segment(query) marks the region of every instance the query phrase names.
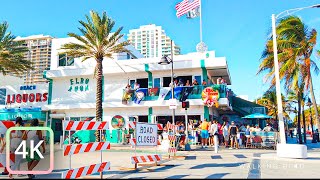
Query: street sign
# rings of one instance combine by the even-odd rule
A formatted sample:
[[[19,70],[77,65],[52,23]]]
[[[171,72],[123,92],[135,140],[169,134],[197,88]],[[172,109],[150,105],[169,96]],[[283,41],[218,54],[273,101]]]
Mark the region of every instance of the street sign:
[[[177,103],[176,99],[169,99],[169,109],[177,109]]]
[[[158,144],[157,137],[158,139],[157,132],[158,128],[157,124],[139,123],[138,121],[136,124],[136,146],[157,146]]]

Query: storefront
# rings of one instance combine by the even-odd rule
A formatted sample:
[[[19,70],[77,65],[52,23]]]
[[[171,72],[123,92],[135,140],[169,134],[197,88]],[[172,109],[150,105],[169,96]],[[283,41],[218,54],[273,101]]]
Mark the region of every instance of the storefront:
[[[49,96],[48,91],[48,84],[38,84],[36,85],[20,85],[6,86],[0,87],[0,121],[14,121],[17,117],[21,117],[25,123],[25,126],[30,126],[31,120],[35,118],[39,120],[40,126],[48,126],[48,119],[49,111],[46,106],[48,103]]]

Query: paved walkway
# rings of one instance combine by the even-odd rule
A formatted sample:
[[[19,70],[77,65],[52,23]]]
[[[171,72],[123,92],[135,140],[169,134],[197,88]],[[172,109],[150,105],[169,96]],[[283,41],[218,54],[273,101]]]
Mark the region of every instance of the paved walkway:
[[[131,164],[130,157],[134,155],[134,151],[131,147],[119,145],[115,146],[111,146],[111,150],[103,153],[103,161],[111,161],[111,170],[104,173],[104,178],[123,178],[127,179],[136,178],[163,178],[167,179],[200,178],[246,178],[250,179],[269,178],[319,178],[318,167],[320,163],[320,143],[312,144],[309,138],[310,143],[307,144],[308,148],[308,159],[287,159],[277,158],[275,150],[255,149],[230,149],[220,148],[218,153],[216,154],[211,147],[207,149],[200,149],[194,146],[192,151],[178,151],[176,159],[170,159],[163,153],[164,160],[157,166],[140,166],[137,170],[133,170],[134,165]],[[61,150],[57,144],[54,158],[55,166],[54,170],[51,174],[35,176],[38,178],[42,178],[46,179],[61,178],[61,173],[69,168],[69,157],[64,157]],[[73,168],[94,164],[100,162],[100,152],[94,152],[90,153],[73,155],[71,162]],[[148,148],[137,148],[137,155],[160,153],[156,149]],[[38,168],[45,168],[48,164],[47,159],[39,162]],[[288,143],[294,143],[294,139],[288,138]],[[92,178],[99,178],[98,174],[89,177]],[[21,169],[25,168],[27,164],[23,163]],[[18,180],[27,177],[17,177]],[[0,177],[2,180],[8,177]]]

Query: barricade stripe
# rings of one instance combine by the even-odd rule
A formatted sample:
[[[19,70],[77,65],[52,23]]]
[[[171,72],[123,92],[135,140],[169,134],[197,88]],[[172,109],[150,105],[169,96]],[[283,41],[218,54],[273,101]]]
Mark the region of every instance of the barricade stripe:
[[[134,163],[138,163],[139,162],[137,158],[138,157],[132,157],[133,163],[134,165]]]
[[[140,158],[141,158],[143,162],[147,162],[147,161],[144,156],[140,156]]]
[[[81,177],[83,171],[85,167],[81,167],[81,169],[80,167],[75,177],[76,178]]]
[[[90,150],[94,144],[95,143],[88,143],[88,144],[85,149],[84,152],[86,152],[90,151]]]
[[[73,154],[78,154],[80,152],[82,145],[83,144],[79,144],[75,146],[75,149]]]
[[[148,161],[153,161],[154,160],[151,155],[147,155],[147,158],[150,160]]]
[[[99,168],[98,171],[103,171],[104,167],[105,169],[106,163],[102,163]]]
[[[70,152],[71,146],[67,145],[69,146],[66,146],[64,152],[64,156],[67,156]]]
[[[104,142],[100,142],[96,145],[98,146],[94,149],[96,150],[97,150],[97,151],[102,149],[102,147],[104,144]]]
[[[90,165],[88,169],[88,173],[87,171],[86,175],[92,174],[93,170],[94,170],[95,164],[94,165]]]
[[[156,158],[159,162],[161,160],[161,156],[157,155],[155,155]]]
[[[87,128],[89,130],[93,129],[93,128],[96,123],[94,122],[90,122]]]
[[[64,178],[69,179],[70,179],[73,173],[74,169],[72,169],[68,171],[66,177]]]
[[[79,121],[79,124],[77,125],[77,129],[82,129],[84,124],[86,123],[82,121]]]
[[[74,121],[66,121],[65,123],[67,124],[66,129],[67,130],[71,130],[72,127],[74,123]]]

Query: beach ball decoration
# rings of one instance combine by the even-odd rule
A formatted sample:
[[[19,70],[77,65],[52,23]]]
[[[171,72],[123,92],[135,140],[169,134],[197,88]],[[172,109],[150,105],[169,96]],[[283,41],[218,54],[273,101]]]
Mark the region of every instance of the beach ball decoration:
[[[111,126],[115,129],[120,129],[124,127],[125,125],[125,120],[122,116],[118,115],[117,115],[113,117],[111,121]]]
[[[216,90],[211,87],[208,87],[203,90],[201,96],[202,94],[202,100],[205,106],[206,105],[208,107],[213,107],[213,106],[217,108],[219,107],[219,105],[218,100],[220,95],[218,90]]]

